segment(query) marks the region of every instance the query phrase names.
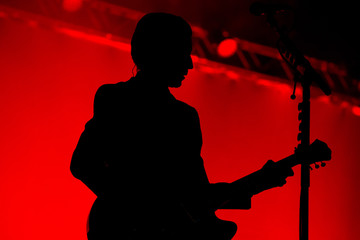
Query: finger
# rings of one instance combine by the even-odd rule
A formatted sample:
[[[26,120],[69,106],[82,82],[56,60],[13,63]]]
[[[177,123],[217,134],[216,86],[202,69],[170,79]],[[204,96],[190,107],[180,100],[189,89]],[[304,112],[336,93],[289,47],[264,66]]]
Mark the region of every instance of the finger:
[[[279,172],[279,174],[285,177],[285,178],[290,176],[294,176],[294,172],[293,172],[292,168],[286,167],[287,168],[282,168]]]

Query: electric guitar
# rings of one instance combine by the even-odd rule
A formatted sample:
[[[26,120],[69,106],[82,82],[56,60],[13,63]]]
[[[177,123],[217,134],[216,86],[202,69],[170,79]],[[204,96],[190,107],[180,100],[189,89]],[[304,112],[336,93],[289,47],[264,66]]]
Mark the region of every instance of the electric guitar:
[[[237,198],[241,199],[241,195],[246,194],[254,195],[263,191],[277,186],[281,186],[286,183],[285,178],[294,174],[290,169],[295,166],[301,164],[315,164],[315,168],[319,168],[318,164],[320,161],[323,168],[326,164],[323,162],[331,160],[331,151],[325,143],[319,140],[315,140],[310,146],[307,152],[294,151],[296,153],[277,162],[269,161],[259,170],[253,173],[231,183],[230,182],[231,188],[235,190],[229,195],[227,200],[219,204],[219,209],[228,208],[227,205],[231,205]],[[176,234],[172,233],[172,236],[176,235],[180,238],[174,238],[181,240],[189,239],[194,240],[230,240],[235,234],[237,229],[236,224],[230,221],[225,221],[220,219],[215,216],[215,213],[199,219],[195,219],[191,218],[191,212],[188,212],[184,206],[184,211],[190,216],[191,224],[189,224],[187,228],[183,228],[181,233]],[[270,182],[279,175],[283,175],[283,180],[276,182]]]
[[[312,143],[307,152],[294,151],[296,153],[277,162],[269,161],[259,170],[227,185],[228,188],[233,190],[227,192],[226,196],[220,196],[216,205],[219,207],[200,217],[196,217],[186,205],[179,201],[175,200],[177,203],[176,215],[174,209],[170,210],[170,215],[177,216],[172,219],[165,219],[166,224],[149,229],[149,228],[133,225],[129,227],[124,227],[124,229],[133,229],[119,234],[121,238],[132,240],[152,239],[169,240],[231,240],[237,231],[237,227],[235,223],[217,218],[215,214],[216,209],[231,208],[232,203],[236,203],[237,199],[244,199],[244,195],[250,199],[252,195],[256,194],[271,188],[284,185],[286,177],[293,175],[291,168],[300,164],[316,164],[321,161],[321,167],[326,165],[322,162],[331,160],[331,151],[324,142],[317,140]],[[115,234],[118,235],[122,230],[116,229]],[[94,210],[96,203],[100,199],[97,199],[94,204],[92,210]],[[144,219],[139,220],[144,224]],[[152,217],[146,216],[146,220]],[[275,180],[280,178],[280,182]],[[152,227],[152,222],[148,224]],[[90,223],[90,231],[92,230]],[[110,233],[113,238],[114,236]]]

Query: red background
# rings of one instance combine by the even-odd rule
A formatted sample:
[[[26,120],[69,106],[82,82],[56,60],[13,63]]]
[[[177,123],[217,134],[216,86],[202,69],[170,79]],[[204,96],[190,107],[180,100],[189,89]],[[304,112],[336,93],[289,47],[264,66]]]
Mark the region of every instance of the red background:
[[[51,31],[27,26],[16,22],[0,21],[0,122],[1,126],[0,149],[1,156],[0,165],[0,239],[54,239],[86,239],[85,230],[87,215],[95,197],[81,182],[72,177],[69,168],[71,156],[86,121],[91,118],[94,93],[101,84],[129,80],[133,65],[129,52],[71,37]],[[297,107],[300,97],[295,101],[290,100],[291,89],[281,86],[266,86],[259,81],[240,80],[236,81],[215,74],[211,75],[195,69],[190,72],[181,89],[172,90],[175,96],[195,107],[199,111],[204,141],[202,153],[210,181],[232,181],[259,168],[269,159],[277,160],[291,154],[297,144],[296,137],[298,130]],[[354,115],[346,105],[329,102],[326,98],[314,98],[312,102],[311,123],[311,139],[319,138],[327,142],[333,151],[333,160],[324,168],[312,172],[310,194],[310,239],[360,239],[360,226],[358,218],[360,214],[359,174],[360,166],[358,154],[359,149],[360,117]],[[222,210],[217,212],[219,217],[235,221],[240,229],[234,239],[297,239],[298,232],[299,182],[299,167],[295,167],[295,174],[284,187],[270,190],[252,198],[252,210]]]

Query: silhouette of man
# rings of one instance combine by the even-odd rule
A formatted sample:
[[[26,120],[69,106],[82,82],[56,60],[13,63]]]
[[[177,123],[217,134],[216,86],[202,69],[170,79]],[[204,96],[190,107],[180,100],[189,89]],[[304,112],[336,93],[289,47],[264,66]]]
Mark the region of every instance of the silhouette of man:
[[[107,239],[205,239],[204,233],[196,234],[193,230],[199,222],[198,229],[204,229],[208,234],[206,239],[231,239],[236,230],[236,224],[218,220],[213,212],[236,195],[237,199],[250,200],[251,196],[266,189],[284,185],[286,177],[293,174],[291,168],[272,169],[261,175],[253,177],[256,181],[244,181],[241,187],[235,189],[232,184],[224,183],[209,184],[200,153],[202,144],[202,136],[197,112],[194,108],[174,98],[169,91],[168,87],[180,87],[189,69],[193,68],[191,57],[192,46],[191,39],[192,31],[188,23],[180,17],[164,13],[151,13],[146,15],[138,22],[131,41],[131,54],[138,71],[136,75],[126,82],[102,85],[95,95],[93,117],[86,125],[73,154],[70,168],[73,175],[80,180],[98,196],[89,215],[88,240]],[[273,162],[269,162],[263,167],[271,169]],[[216,227],[220,227],[221,231],[215,231]]]

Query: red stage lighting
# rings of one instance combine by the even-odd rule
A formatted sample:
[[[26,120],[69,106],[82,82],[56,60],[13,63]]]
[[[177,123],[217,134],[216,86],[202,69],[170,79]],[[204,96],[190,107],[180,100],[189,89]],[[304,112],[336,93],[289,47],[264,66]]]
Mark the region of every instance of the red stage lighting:
[[[83,1],[84,0],[63,0],[63,7],[65,10],[70,12],[74,12],[80,9],[82,5]]]
[[[227,58],[232,56],[236,53],[237,49],[237,44],[236,40],[229,38],[224,40],[218,45],[217,49],[218,55],[224,58]]]
[[[352,111],[354,115],[359,116],[360,116],[360,107],[358,106],[353,106]]]

